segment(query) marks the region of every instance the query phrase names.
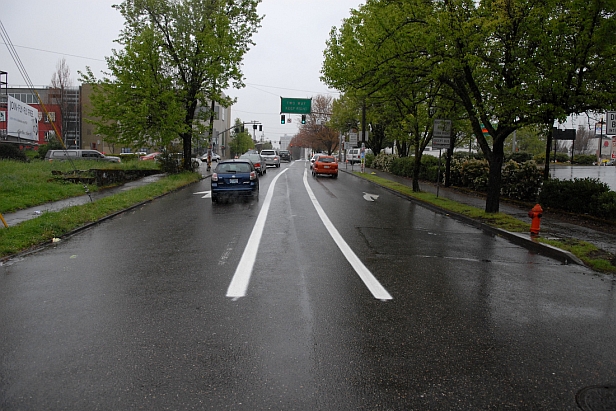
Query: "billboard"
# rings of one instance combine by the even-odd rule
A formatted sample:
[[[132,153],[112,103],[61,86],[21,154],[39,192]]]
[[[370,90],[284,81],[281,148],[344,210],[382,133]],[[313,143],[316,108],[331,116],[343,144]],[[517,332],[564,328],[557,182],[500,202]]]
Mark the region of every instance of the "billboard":
[[[9,136],[16,137],[20,139],[29,140],[38,142],[38,110],[8,95],[7,115],[8,119],[7,126],[7,133]]]

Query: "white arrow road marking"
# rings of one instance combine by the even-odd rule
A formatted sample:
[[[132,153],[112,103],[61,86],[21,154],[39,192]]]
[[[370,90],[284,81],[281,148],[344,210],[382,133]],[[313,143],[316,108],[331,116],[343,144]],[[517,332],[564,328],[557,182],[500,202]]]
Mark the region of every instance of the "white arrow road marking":
[[[198,195],[204,194],[202,198],[211,198],[211,190],[209,191],[197,192],[193,194]]]
[[[372,294],[377,299],[382,301],[391,300],[392,297],[357,256],[342,237],[324,211],[308,184],[307,175],[307,171],[305,168],[303,179],[304,185],[313,204],[317,212],[331,236],[336,243],[343,254]]]
[[[270,185],[264,202],[258,216],[247,244],[231,282],[228,288],[226,296],[235,299],[245,296],[252,272],[268,213],[273,195],[273,192],[278,178],[290,168],[286,168],[273,179]]]
[[[366,201],[373,202],[380,197],[379,196],[379,195],[372,194],[363,192],[363,197]]]

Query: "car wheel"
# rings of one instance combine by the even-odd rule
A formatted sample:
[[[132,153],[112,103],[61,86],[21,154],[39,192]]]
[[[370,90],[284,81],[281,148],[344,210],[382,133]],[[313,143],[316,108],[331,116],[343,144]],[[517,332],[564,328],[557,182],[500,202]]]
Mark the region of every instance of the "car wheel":
[[[217,194],[212,194],[212,202],[214,203],[218,203],[218,201],[219,199]]]
[[[276,166],[278,169],[280,167],[280,163],[279,162]]]
[[[337,178],[338,176],[337,172],[336,174],[333,174],[333,178]]]
[[[267,169],[265,169],[267,168],[263,169],[262,174],[266,174]]]

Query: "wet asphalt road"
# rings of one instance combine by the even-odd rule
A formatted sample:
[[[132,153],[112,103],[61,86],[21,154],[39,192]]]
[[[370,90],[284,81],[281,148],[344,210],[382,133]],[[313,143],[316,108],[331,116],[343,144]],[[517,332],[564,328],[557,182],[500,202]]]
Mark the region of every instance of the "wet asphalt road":
[[[260,201],[213,204],[207,196],[209,179],[171,194],[73,236],[53,246],[0,267],[0,410],[201,410],[429,410],[510,409],[577,410],[575,395],[584,387],[616,383],[616,281],[578,266],[564,266],[442,215],[427,210],[344,172],[338,179],[304,177],[307,162],[298,161],[269,171],[261,180]],[[244,297],[229,289],[238,275],[248,279]],[[251,251],[256,251],[249,273],[237,273]],[[261,237],[255,236],[260,218],[266,217]],[[374,291],[384,290],[391,300]],[[269,200],[267,192],[276,178]],[[269,205],[268,214],[258,214]]]

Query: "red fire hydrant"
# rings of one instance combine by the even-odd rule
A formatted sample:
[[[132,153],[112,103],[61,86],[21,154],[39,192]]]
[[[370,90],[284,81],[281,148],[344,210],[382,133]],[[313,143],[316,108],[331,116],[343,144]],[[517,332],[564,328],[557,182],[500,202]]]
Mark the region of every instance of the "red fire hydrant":
[[[543,211],[542,207],[537,203],[528,214],[528,215],[532,220],[531,224],[530,231],[531,236],[539,236],[540,226]]]

